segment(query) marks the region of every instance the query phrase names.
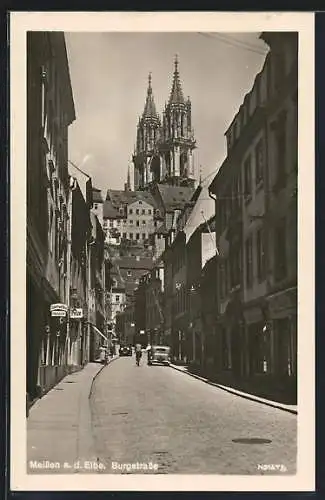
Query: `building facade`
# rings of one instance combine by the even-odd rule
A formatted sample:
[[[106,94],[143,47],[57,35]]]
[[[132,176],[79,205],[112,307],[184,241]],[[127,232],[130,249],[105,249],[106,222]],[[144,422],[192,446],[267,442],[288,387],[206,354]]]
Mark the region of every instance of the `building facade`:
[[[27,291],[26,345],[27,349],[27,393],[29,398],[33,399],[56,383],[65,373],[66,352],[65,345],[68,293],[67,284],[67,241],[69,176],[68,171],[68,127],[75,119],[75,114],[64,35],[58,32],[28,32],[27,37]],[[52,304],[62,304],[60,312],[61,316],[52,316],[51,309]]]
[[[297,62],[297,35],[293,33],[266,33],[261,36],[271,46],[263,67],[256,78],[252,89],[245,97],[243,104],[226,132],[227,146],[227,156],[210,187],[211,195],[216,197],[216,227],[219,255],[217,268],[218,294],[218,322],[222,343],[222,369],[231,372],[238,377],[255,378],[280,385],[286,382],[294,389],[296,373],[296,335],[297,239]]]

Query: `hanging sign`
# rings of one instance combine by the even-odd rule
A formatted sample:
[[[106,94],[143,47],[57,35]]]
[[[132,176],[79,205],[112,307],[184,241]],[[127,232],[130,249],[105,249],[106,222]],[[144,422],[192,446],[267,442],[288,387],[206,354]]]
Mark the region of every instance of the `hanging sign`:
[[[58,303],[56,304],[52,304],[50,307],[51,316],[54,317],[66,317],[68,309],[67,305]]]
[[[83,317],[83,309],[81,308],[72,308],[70,311],[70,318],[73,319],[82,319]]]

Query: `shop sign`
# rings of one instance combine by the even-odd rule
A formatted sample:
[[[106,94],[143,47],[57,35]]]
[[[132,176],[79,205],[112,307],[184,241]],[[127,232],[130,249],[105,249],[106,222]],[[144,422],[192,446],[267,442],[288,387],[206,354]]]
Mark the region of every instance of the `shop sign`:
[[[70,313],[70,319],[82,319],[83,317],[83,309],[81,308],[71,308]]]
[[[51,316],[54,317],[66,317],[68,309],[67,305],[58,303],[56,304],[52,304],[50,307]]]

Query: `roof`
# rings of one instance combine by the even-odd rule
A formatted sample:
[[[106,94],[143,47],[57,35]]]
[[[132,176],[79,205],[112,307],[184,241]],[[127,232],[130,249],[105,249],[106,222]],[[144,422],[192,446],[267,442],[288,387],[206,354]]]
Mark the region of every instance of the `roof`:
[[[109,200],[107,200],[104,202],[103,209],[103,215],[104,219],[112,219],[116,218],[121,217],[121,216],[118,211]]]
[[[120,269],[151,269],[153,266],[153,262],[151,258],[145,257],[137,259],[136,257],[132,257],[124,256],[126,257],[122,257],[115,260],[115,264],[119,266]]]
[[[96,203],[103,203],[103,199],[102,194],[100,189],[94,187],[92,188],[92,192],[93,202]]]
[[[145,202],[155,207],[156,203],[152,195],[149,191],[136,191],[114,190],[110,190],[110,188],[107,192],[106,201],[110,201],[113,207],[118,210],[121,206],[128,205],[135,202],[140,200]]]
[[[172,88],[169,100],[169,104],[183,104],[186,102],[185,101],[180,81],[178,69],[178,61],[176,58],[175,63],[175,67],[173,79]]]
[[[146,101],[144,111],[142,117],[144,119],[148,118],[153,119],[157,120],[155,121],[159,121],[159,117],[156,108],[153,95],[151,84],[151,74],[149,74],[148,85]]]
[[[194,188],[189,187],[185,187],[171,186],[164,184],[158,184],[157,188],[160,194],[164,207],[167,212],[178,209],[183,209],[185,205],[192,197],[194,192]]]

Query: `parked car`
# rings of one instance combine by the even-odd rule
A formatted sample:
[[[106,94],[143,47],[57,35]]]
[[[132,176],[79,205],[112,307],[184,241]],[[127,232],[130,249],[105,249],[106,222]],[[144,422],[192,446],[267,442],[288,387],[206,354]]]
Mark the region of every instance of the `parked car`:
[[[119,350],[119,355],[122,356],[132,356],[132,348],[129,346],[121,346]]]
[[[170,355],[170,347],[168,346],[164,346],[160,345],[158,346],[151,346],[150,350],[148,350],[148,362],[147,360],[148,365],[159,364],[165,365],[169,365],[171,360]]]

